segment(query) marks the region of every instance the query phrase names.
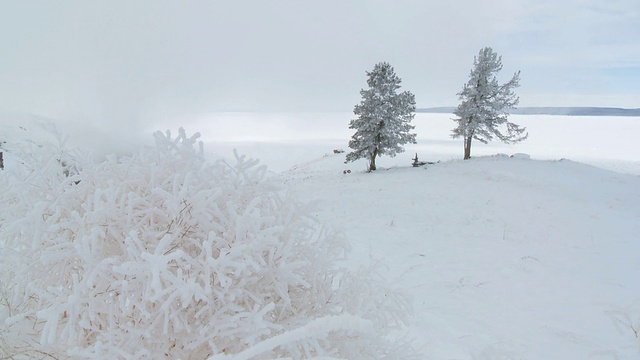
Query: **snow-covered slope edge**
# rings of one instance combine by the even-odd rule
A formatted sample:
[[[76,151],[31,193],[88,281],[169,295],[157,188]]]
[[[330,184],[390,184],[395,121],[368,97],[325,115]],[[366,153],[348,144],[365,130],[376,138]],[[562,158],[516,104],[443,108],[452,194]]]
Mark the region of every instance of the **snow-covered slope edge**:
[[[620,174],[567,160],[547,161],[494,157],[440,163],[423,168],[397,167],[366,173],[355,170],[347,174],[342,155],[328,155],[321,159],[297,166],[281,175],[304,199],[319,201],[318,219],[343,228],[355,249],[350,260],[356,264],[377,257],[388,265],[388,277],[413,296],[415,312],[412,334],[428,356],[435,359],[636,359],[640,354],[640,288],[636,285],[640,274],[640,241],[640,177]]]

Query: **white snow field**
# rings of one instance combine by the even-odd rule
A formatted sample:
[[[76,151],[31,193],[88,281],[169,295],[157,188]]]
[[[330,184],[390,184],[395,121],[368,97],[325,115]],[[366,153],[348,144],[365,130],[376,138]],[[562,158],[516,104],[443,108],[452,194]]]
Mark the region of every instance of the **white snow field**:
[[[406,295],[413,307],[405,333],[424,359],[639,359],[640,353],[640,143],[633,139],[640,130],[640,117],[511,116],[512,121],[528,128],[529,139],[518,145],[472,143],[472,160],[462,161],[462,141],[448,138],[454,124],[449,114],[417,114],[414,123],[419,141],[395,158],[381,157],[376,172],[366,173],[366,161],[344,164],[345,153],[334,154],[333,149],[349,150],[346,144],[353,131],[347,128],[351,114],[329,114],[214,114],[157,125],[158,129],[185,127],[188,132],[201,131],[206,156],[230,158],[232,149],[259,159],[272,171],[270,176],[285,184],[298,199],[316,204],[312,215],[324,225],[343,232],[352,249],[341,265],[349,268],[374,263],[385,278]],[[434,162],[424,167],[411,167],[410,162],[416,151],[421,161]]]
[[[346,128],[350,114],[318,114],[302,116],[306,131],[289,115],[270,115],[261,118],[235,114],[235,122],[247,123],[243,131],[223,134],[234,142],[211,144],[220,154],[232,147],[263,159],[302,199],[318,202],[317,218],[344,231],[352,245],[351,262],[379,261],[385,265],[388,278],[411,297],[414,309],[409,335],[428,359],[640,359],[640,143],[633,138],[640,129],[640,118],[608,117],[512,116],[512,121],[528,127],[529,139],[517,145],[473,142],[471,161],[462,161],[462,141],[450,139],[451,114],[417,114],[414,122],[419,141],[396,158],[380,157],[378,171],[365,173],[366,161],[344,164],[344,154],[333,154],[332,149],[350,150],[345,145],[352,131]],[[440,162],[420,169],[409,166],[416,151],[422,161]],[[498,154],[528,153],[533,160],[493,155]],[[280,118],[280,126],[272,126],[271,118]],[[216,121],[209,129],[215,135]],[[252,132],[254,122],[262,126]]]
[[[331,155],[295,167],[280,176],[305,199],[319,201],[317,218],[344,230],[354,249],[351,260],[359,262],[379,260],[386,265],[388,278],[412,298],[415,313],[410,334],[428,359],[637,359],[640,355],[640,288],[637,283],[640,275],[640,177],[620,174],[567,160],[540,161],[501,157],[489,157],[440,163],[426,168],[394,167],[370,173],[359,171],[343,174],[342,156]]]

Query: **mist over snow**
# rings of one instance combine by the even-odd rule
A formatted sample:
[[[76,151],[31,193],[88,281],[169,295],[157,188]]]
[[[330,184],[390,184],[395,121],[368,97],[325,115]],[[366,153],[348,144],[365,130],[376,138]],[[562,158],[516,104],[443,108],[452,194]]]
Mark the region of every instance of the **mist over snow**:
[[[554,2],[533,0],[441,1],[345,1],[301,2],[291,0],[230,2],[197,2],[177,3],[167,0],[104,0],[88,1],[70,0],[64,3],[8,1],[0,14],[0,42],[5,52],[0,62],[0,110],[32,113],[47,117],[97,123],[127,131],[152,122],[189,113],[236,111],[345,111],[357,103],[367,69],[381,61],[389,61],[403,81],[403,89],[415,93],[417,107],[455,106],[460,88],[467,79],[474,55],[484,46],[491,46],[504,57],[504,74],[522,70],[521,106],[595,106],[638,107],[640,69],[640,33],[638,0],[571,0]]]

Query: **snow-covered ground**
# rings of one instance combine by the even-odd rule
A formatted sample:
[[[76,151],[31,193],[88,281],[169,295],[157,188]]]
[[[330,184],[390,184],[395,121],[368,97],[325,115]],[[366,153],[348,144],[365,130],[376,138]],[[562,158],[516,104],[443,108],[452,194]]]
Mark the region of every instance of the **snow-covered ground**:
[[[396,158],[379,158],[380,171],[365,174],[366,161],[344,165],[344,154],[333,154],[332,149],[347,149],[349,114],[308,115],[295,122],[294,117],[280,116],[281,123],[264,122],[256,131],[252,125],[262,119],[236,115],[235,123],[247,123],[242,132],[225,133],[209,145],[210,150],[222,155],[234,148],[262,159],[304,200],[318,202],[317,218],[344,230],[354,248],[350,259],[357,264],[380,259],[386,266],[385,275],[412,298],[415,313],[409,335],[429,359],[640,359],[640,190],[640,144],[632,138],[640,128],[639,118],[605,117],[515,116],[511,120],[528,128],[531,138],[519,145],[473,143],[472,161],[461,161],[462,143],[448,138],[452,123],[446,114],[417,114],[415,121],[418,143]],[[419,169],[408,166],[417,151],[421,160],[439,163]],[[498,153],[528,153],[533,160],[494,156]],[[208,128],[215,139],[215,120]],[[228,118],[220,114],[217,122]]]
[[[429,359],[637,359],[640,355],[640,289],[637,282],[640,277],[640,177],[620,174],[567,160],[541,161],[499,157],[487,157],[464,161],[443,162],[426,168],[394,167],[370,173],[359,171],[343,174],[342,156],[331,155],[295,167],[281,175],[305,200],[318,201],[317,218],[343,229],[354,247],[351,260],[362,262],[378,259],[387,265],[386,276],[412,297],[415,314],[410,334]]]
[[[414,122],[419,141],[395,158],[381,157],[378,171],[365,173],[366,161],[344,164],[344,154],[334,154],[332,149],[344,149],[352,131],[347,128],[351,114],[214,114],[156,126],[161,129],[185,126],[189,132],[202,131],[206,153],[230,158],[232,149],[261,159],[298,197],[317,204],[315,214],[320,222],[343,230],[353,249],[348,258],[353,265],[381,261],[382,274],[410,297],[414,312],[407,334],[427,359],[640,359],[640,193],[640,144],[634,138],[640,129],[640,118],[606,117],[513,116],[511,121],[528,127],[530,138],[519,145],[473,143],[471,161],[461,161],[462,142],[448,138],[453,123],[446,114],[418,114]],[[437,163],[415,169],[409,165],[416,151],[421,160]],[[493,155],[500,154],[528,153],[532,159]]]

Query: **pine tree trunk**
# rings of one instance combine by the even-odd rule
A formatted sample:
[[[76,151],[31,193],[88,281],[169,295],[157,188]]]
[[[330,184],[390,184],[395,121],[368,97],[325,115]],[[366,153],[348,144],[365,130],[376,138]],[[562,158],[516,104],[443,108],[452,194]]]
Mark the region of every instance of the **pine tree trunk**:
[[[377,156],[378,152],[378,149],[376,148],[370,158],[370,160],[369,171],[373,171],[376,170],[375,160]]]
[[[4,169],[3,158],[3,152],[0,152],[0,170],[3,169]]]
[[[470,137],[465,137],[464,146],[464,160],[470,159],[471,147],[472,136],[468,136]]]

